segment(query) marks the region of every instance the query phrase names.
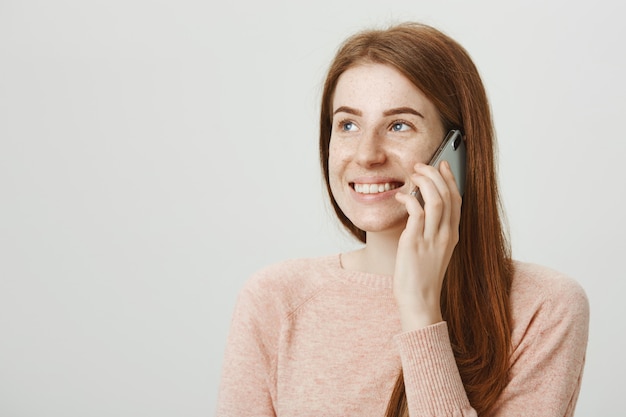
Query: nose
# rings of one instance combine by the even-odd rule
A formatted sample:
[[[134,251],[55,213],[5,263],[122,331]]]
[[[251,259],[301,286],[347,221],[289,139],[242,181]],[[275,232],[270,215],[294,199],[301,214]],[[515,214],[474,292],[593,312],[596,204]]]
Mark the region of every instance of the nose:
[[[358,164],[365,167],[370,167],[384,164],[386,160],[386,156],[382,142],[383,138],[374,131],[370,131],[363,135],[359,140],[355,159]]]

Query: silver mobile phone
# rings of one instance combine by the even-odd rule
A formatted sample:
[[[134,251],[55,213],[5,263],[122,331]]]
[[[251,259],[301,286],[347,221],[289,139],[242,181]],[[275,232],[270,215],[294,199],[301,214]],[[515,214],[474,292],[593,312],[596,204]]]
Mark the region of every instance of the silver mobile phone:
[[[460,130],[451,130],[446,136],[429,163],[429,165],[438,168],[441,161],[446,160],[449,164],[459,190],[462,197],[465,188],[466,166],[466,150],[464,141]],[[414,195],[423,206],[424,204],[419,188],[415,187],[411,194]]]

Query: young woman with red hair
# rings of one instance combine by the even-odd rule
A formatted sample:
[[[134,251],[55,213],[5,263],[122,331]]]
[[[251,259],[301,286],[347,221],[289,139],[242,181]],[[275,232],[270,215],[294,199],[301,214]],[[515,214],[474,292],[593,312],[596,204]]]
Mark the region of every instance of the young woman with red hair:
[[[351,37],[342,45],[331,64],[322,95],[320,123],[320,161],[331,203],[342,224],[365,245],[356,251],[320,258],[287,261],[261,270],[243,288],[237,304],[225,354],[217,415],[222,416],[572,416],[577,399],[584,362],[588,331],[588,303],[584,292],[574,281],[542,266],[513,261],[501,221],[494,157],[495,143],[489,104],[478,71],[466,51],[457,42],[430,26],[408,23],[381,30],[364,31]],[[450,130],[461,131],[466,148],[466,177],[463,197],[447,162],[435,167],[426,165]],[[410,193],[418,187],[422,202]]]

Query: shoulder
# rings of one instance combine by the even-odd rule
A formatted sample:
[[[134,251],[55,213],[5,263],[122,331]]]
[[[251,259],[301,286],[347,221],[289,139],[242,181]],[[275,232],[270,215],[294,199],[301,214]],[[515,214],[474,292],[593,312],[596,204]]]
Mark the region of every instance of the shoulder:
[[[513,261],[514,270],[511,291],[511,298],[513,303],[519,304],[552,303],[568,305],[574,304],[581,307],[588,304],[587,296],[583,288],[577,281],[562,273],[547,267],[535,264],[517,261]]]
[[[589,312],[589,304],[587,296],[583,288],[577,281],[562,273],[547,267],[530,263],[514,261],[514,270],[510,296],[514,333],[513,338],[522,338],[531,328],[535,329],[540,333],[557,329],[568,331],[574,330],[582,335],[586,334],[588,330]]]
[[[325,256],[327,257],[294,259],[284,261],[264,267],[253,274],[243,287],[265,292],[302,291],[306,292],[309,289],[315,289],[328,284],[334,280],[335,272],[340,266],[338,256]]]
[[[244,285],[240,293],[240,303],[252,303],[275,311],[281,315],[288,315],[309,299],[335,283],[338,269],[341,269],[338,256],[295,259],[287,260],[264,267],[253,274]]]

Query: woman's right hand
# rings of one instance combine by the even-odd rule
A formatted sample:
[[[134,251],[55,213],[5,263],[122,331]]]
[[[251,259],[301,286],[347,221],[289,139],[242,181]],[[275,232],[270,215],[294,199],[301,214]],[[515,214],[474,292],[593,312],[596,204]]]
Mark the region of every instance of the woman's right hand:
[[[424,208],[413,195],[397,193],[395,198],[404,204],[409,215],[406,226],[399,240],[394,275],[394,294],[400,313],[403,330],[408,331],[424,327],[442,321],[440,300],[443,281],[451,256],[459,238],[459,226],[462,200],[453,174],[447,161],[441,161],[438,169],[429,165],[417,164],[411,179],[420,190],[424,203]]]

